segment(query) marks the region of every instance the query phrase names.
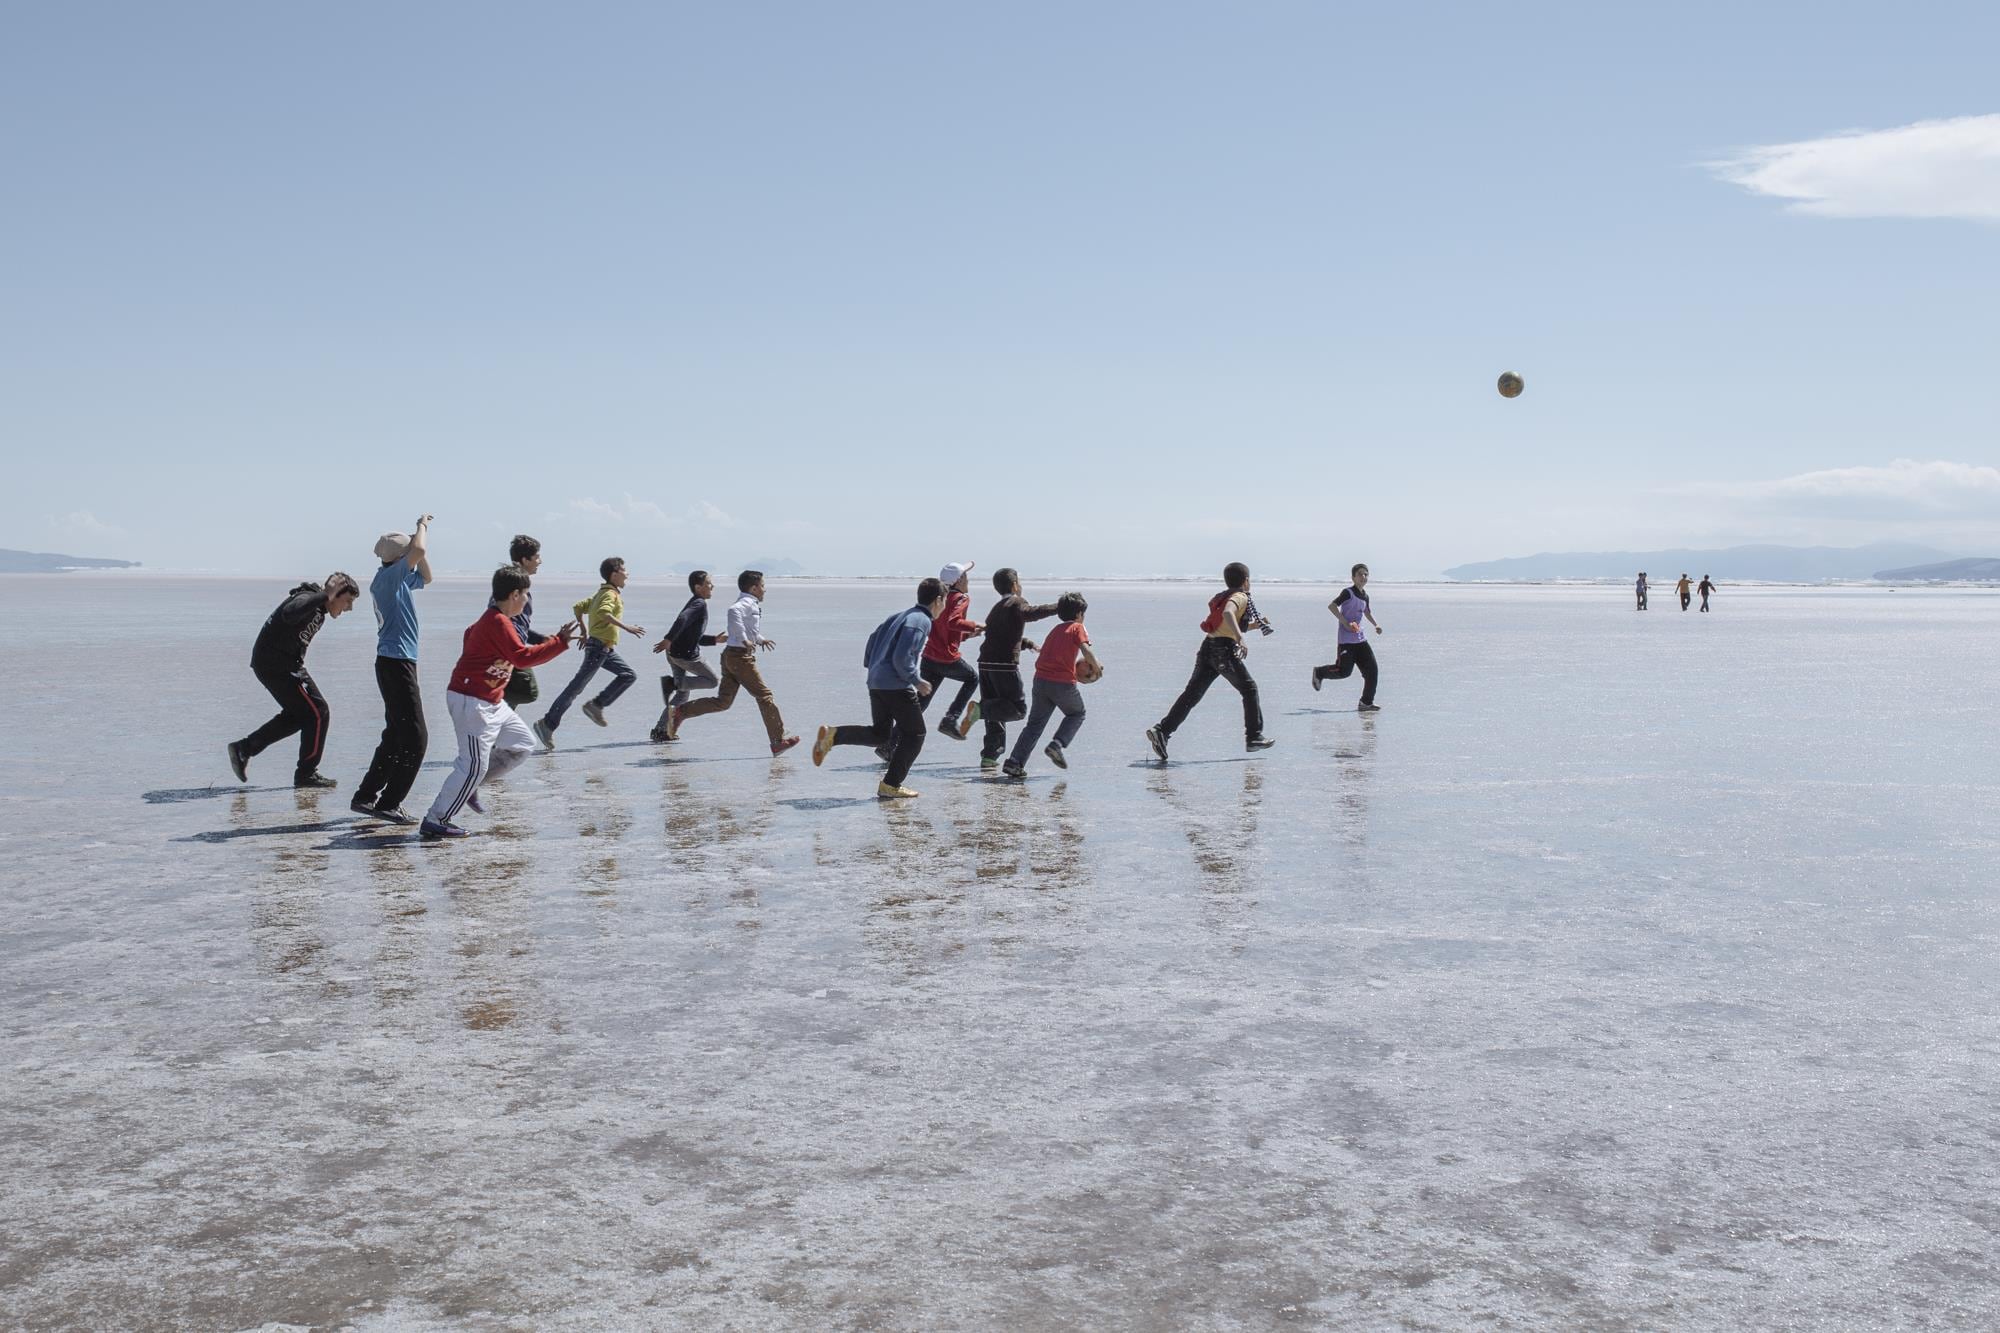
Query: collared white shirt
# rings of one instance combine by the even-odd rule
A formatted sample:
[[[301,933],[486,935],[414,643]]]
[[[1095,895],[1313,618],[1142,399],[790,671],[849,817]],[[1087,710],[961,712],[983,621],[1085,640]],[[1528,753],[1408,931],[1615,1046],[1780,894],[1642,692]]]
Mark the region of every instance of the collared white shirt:
[[[762,642],[761,627],[762,612],[761,601],[746,591],[728,608],[726,646],[730,648],[747,648],[755,650]]]

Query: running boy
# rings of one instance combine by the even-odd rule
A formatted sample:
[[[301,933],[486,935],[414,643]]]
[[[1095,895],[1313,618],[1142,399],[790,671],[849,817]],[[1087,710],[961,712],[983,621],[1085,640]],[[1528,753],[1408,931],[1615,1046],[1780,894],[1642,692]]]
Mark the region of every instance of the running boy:
[[[939,579],[924,579],[917,587],[917,605],[891,615],[872,632],[863,650],[872,719],[870,726],[820,726],[812,756],[816,766],[822,765],[832,749],[843,744],[879,748],[894,742],[888,769],[877,788],[878,800],[915,798],[920,794],[902,785],[926,740],[921,703],[932,691],[932,685],[920,675],[922,650],[945,603],[945,590]]]
[[[452,822],[464,806],[485,813],[477,793],[482,783],[505,775],[533,750],[535,742],[527,726],[504,700],[505,683],[513,668],[538,666],[555,658],[569,647],[578,629],[566,623],[557,637],[532,646],[522,643],[513,619],[525,610],[531,579],[520,567],[508,566],[494,572],[491,605],[463,634],[462,651],[448,685],[447,706],[459,748],[450,774],[422,821],[419,832],[426,839],[461,838],[470,832]]]
[[[1061,623],[1047,634],[1038,656],[1034,682],[1032,709],[1003,771],[1008,778],[1025,778],[1025,764],[1054,711],[1059,709],[1064,716],[1044,754],[1058,768],[1067,769],[1066,750],[1084,722],[1086,711],[1078,683],[1078,656],[1095,668],[1097,664],[1082,620],[1088,604],[1078,592],[1065,592],[1056,603]]]
[[[728,608],[724,651],[720,663],[722,679],[717,696],[669,709],[669,732],[676,737],[682,724],[690,718],[727,710],[741,690],[747,689],[757,703],[774,757],[799,744],[797,735],[785,735],[782,717],[772,692],[763,680],[756,661],[757,650],[774,651],[777,645],[761,634],[762,602],[766,589],[762,572],[747,569],[738,575],[739,599]]]
[[[378,626],[378,649],[374,670],[385,709],[385,728],[372,760],[349,805],[357,813],[403,825],[417,821],[400,808],[414,783],[426,753],[428,737],[417,674],[418,624],[411,593],[428,585],[431,575],[427,552],[427,529],[432,516],[422,515],[411,534],[389,533],[379,539],[374,550],[382,565],[371,582],[370,591]]]
[[[1006,723],[1026,718],[1029,704],[1018,669],[1021,649],[1035,650],[1035,643],[1023,635],[1026,623],[1056,614],[1056,604],[1030,605],[1022,595],[1017,570],[1002,567],[991,580],[1001,599],[989,611],[984,639],[979,650],[980,706],[985,725],[980,760],[982,769],[996,769],[1006,748]]]
[[[539,698],[538,682],[533,669],[517,667],[508,678],[504,697],[506,704],[516,709]],[[515,536],[510,543],[509,562],[531,576],[538,573],[542,560],[540,542],[530,536],[522,534]],[[532,630],[533,600],[530,592],[521,614],[511,618],[524,645],[532,646],[546,641],[550,637]]]
[[[1258,687],[1246,667],[1247,646],[1243,641],[1244,631],[1257,627],[1257,622],[1248,618],[1250,571],[1246,565],[1234,561],[1223,570],[1225,590],[1210,599],[1208,616],[1200,624],[1205,634],[1191,677],[1165,718],[1145,733],[1160,762],[1168,762],[1168,742],[1217,677],[1227,680],[1242,696],[1247,751],[1266,750],[1276,742],[1263,736],[1263,724]]]
[[[295,586],[264,623],[252,648],[251,667],[259,682],[277,701],[282,711],[249,736],[226,746],[227,761],[239,782],[247,781],[247,762],[269,746],[295,733],[300,735],[299,755],[294,774],[295,787],[323,789],[337,786],[335,780],[317,772],[324,751],[330,715],[326,702],[304,666],[305,652],[327,617],[337,618],[353,606],[360,590],[353,577],[338,571],[328,576],[324,586],[309,582]]]
[[[955,740],[963,740],[979,717],[979,704],[970,701],[979,684],[979,675],[962,660],[962,641],[980,635],[986,627],[968,618],[968,577],[975,564],[971,560],[943,565],[938,579],[946,591],[942,613],[935,619],[922,654],[921,674],[935,691],[946,679],[960,683],[938,726],[939,732]],[[925,712],[934,693],[925,695],[922,706]]]
[[[687,705],[692,691],[715,688],[719,682],[713,670],[700,658],[701,647],[723,643],[725,636],[704,633],[713,586],[707,571],[697,570],[687,576],[691,596],[665,635],[653,648],[654,653],[665,653],[672,673],[661,678],[664,707],[658,722],[652,730],[651,739],[657,742],[678,740],[673,727],[675,708]]]
[[[643,628],[622,623],[622,589],[629,579],[624,559],[611,556],[600,563],[602,584],[594,595],[573,605],[572,611],[579,624],[585,624],[588,637],[582,663],[577,673],[534,727],[534,733],[546,749],[554,749],[554,734],[568,708],[601,667],[610,670],[614,679],[596,697],[582,705],[581,712],[600,728],[607,725],[602,712],[635,682],[636,674],[615,650],[620,631],[643,636]]]
[[[1339,622],[1337,658],[1334,664],[1312,668],[1311,687],[1318,692],[1324,679],[1347,679],[1358,666],[1362,674],[1364,683],[1358,709],[1362,713],[1380,711],[1374,700],[1378,677],[1377,661],[1360,623],[1365,618],[1377,635],[1383,632],[1373,616],[1370,601],[1365,591],[1370,576],[1366,564],[1357,564],[1351,569],[1352,585],[1341,592],[1328,606]]]

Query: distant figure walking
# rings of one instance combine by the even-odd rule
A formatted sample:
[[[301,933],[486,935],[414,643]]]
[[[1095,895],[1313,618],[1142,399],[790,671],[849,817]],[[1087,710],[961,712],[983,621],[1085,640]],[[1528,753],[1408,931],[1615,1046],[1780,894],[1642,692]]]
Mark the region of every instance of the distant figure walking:
[[[1690,608],[1692,582],[1687,574],[1683,573],[1677,582],[1676,589],[1681,608],[1685,612]]]
[[[1642,571],[1638,575],[1636,585],[1636,592],[1637,610],[1644,611],[1648,609],[1648,575]]]
[[[1706,573],[1698,586],[1700,601],[1700,611],[1705,613],[1710,611],[1709,601],[1710,595],[1716,586]]]
[[[251,658],[252,673],[279,704],[281,712],[244,739],[227,744],[228,763],[239,782],[247,781],[247,763],[267,747],[293,734],[300,735],[299,755],[294,774],[294,787],[330,789],[337,782],[317,772],[324,751],[331,712],[304,664],[305,652],[327,617],[337,618],[353,607],[360,591],[358,583],[346,573],[337,572],[328,576],[324,585],[308,582],[296,586],[267,618],[256,639]]]
[[[1364,618],[1378,635],[1383,631],[1373,616],[1370,601],[1365,590],[1370,576],[1366,564],[1356,564],[1351,569],[1352,585],[1341,592],[1327,608],[1339,621],[1337,655],[1334,664],[1312,668],[1311,687],[1317,692],[1325,679],[1347,679],[1358,667],[1365,682],[1358,706],[1358,712],[1368,713],[1380,711],[1374,700],[1380,671],[1361,622]]]

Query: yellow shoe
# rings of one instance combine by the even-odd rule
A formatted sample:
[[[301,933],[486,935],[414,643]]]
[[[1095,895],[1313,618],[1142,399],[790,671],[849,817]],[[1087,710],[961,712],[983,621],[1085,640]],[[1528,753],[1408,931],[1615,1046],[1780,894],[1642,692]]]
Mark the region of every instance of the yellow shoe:
[[[877,795],[879,800],[916,798],[921,794],[907,787],[893,786],[884,782],[878,785]]]
[[[812,756],[815,766],[821,766],[834,745],[835,728],[828,726],[821,726],[818,730]]]
[[[958,735],[961,740],[967,737],[980,718],[981,708],[979,701],[974,701],[969,706],[958,728]]]

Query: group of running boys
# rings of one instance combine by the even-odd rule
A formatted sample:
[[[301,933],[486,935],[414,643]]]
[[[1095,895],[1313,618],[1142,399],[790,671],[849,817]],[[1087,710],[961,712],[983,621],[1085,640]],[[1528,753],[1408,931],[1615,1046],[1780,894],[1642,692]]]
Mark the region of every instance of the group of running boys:
[[[457,820],[464,808],[483,815],[482,791],[537,749],[553,750],[560,723],[601,669],[612,681],[578,708],[595,725],[638,676],[617,650],[621,633],[643,638],[645,630],[623,620],[627,565],[617,556],[602,561],[598,591],[577,603],[554,636],[534,630],[531,582],[543,559],[538,540],[515,536],[507,564],[494,571],[488,608],[466,629],[445,697],[458,745],[450,775],[421,819],[402,809],[429,744],[417,675],[418,622],[412,594],[431,583],[427,514],[408,533],[386,533],[374,546],[380,565],[369,586],[378,624],[376,676],[386,715],[382,738],[349,806],[360,815],[399,825],[417,824],[426,839],[467,837]],[[1042,754],[1061,769],[1087,714],[1080,687],[1103,675],[1084,623],[1087,601],[1073,590],[1046,604],[1029,603],[1016,570],[1003,567],[990,580],[999,598],[982,622],[970,619],[969,560],[948,564],[918,585],[915,604],[888,616],[869,637],[861,654],[871,706],[867,725],[821,726],[811,753],[817,766],[839,745],[869,746],[887,766],[876,791],[883,801],[917,797],[904,783],[927,738],[927,706],[947,681],[957,685],[936,730],[959,741],[984,719],[980,767],[1018,781],[1055,713],[1063,716]],[[764,577],[746,569],[721,634],[707,632],[712,580],[704,570],[688,575],[689,599],[653,651],[664,655],[663,710],[650,735],[655,742],[677,742],[686,720],[726,710],[746,690],[757,704],[774,757],[797,746],[756,661],[778,646],[762,633]],[[302,583],[268,616],[252,650],[252,672],[280,704],[280,714],[226,749],[231,771],[245,782],[250,759],[289,735],[300,735],[294,786],[331,789],[336,781],[318,772],[331,713],[304,665],[305,651],[325,621],[352,609],[361,591],[355,579],[337,571],[322,584]],[[1165,717],[1145,734],[1163,763],[1170,739],[1216,679],[1227,680],[1242,697],[1247,750],[1268,749],[1257,687],[1247,668],[1247,631],[1273,632],[1251,599],[1248,566],[1231,563],[1204,619],[1193,674]],[[1362,621],[1379,633],[1366,592],[1368,569],[1356,564],[1352,583],[1328,606],[1340,624],[1336,662],[1312,669],[1311,685],[1362,674],[1361,713],[1376,712],[1377,664]],[[584,657],[575,675],[531,727],[515,709],[540,697],[535,672],[582,639]],[[1026,632],[1030,623],[1053,616],[1058,621],[1038,645]],[[963,660],[963,643],[983,636],[975,670]],[[1032,687],[1021,679],[1022,651],[1037,654]],[[700,656],[710,646],[721,647],[719,675]],[[1005,728],[1024,722],[1010,753]]]

